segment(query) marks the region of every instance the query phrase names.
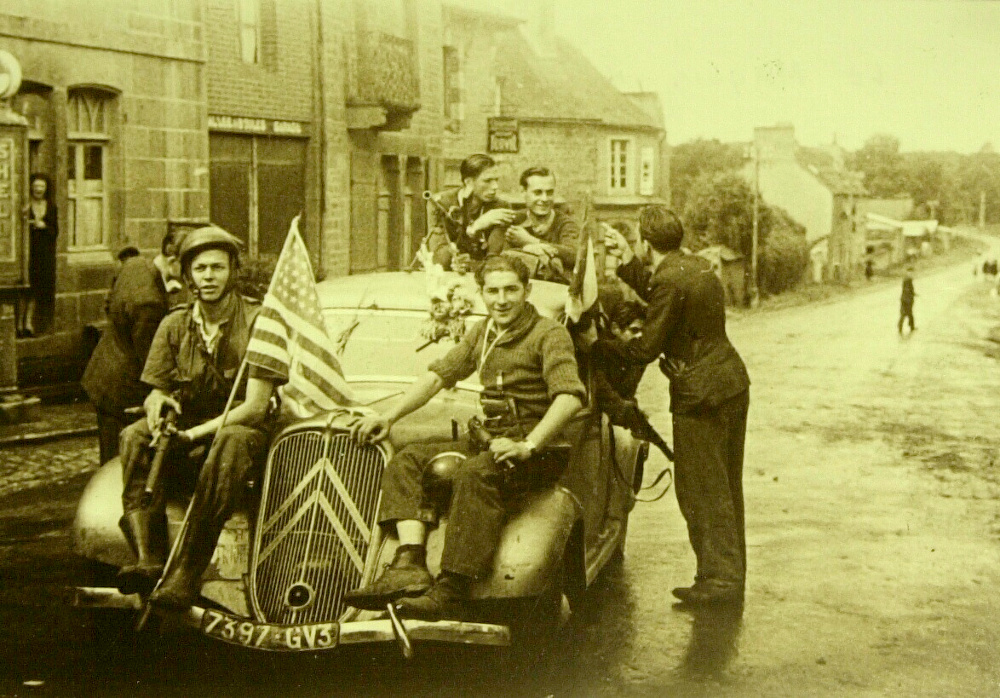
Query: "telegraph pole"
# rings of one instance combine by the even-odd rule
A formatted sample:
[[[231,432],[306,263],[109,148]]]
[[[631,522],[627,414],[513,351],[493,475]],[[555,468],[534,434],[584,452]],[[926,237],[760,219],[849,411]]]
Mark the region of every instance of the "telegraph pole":
[[[760,207],[759,202],[760,197],[759,186],[759,154],[757,145],[755,142],[751,151],[754,164],[754,183],[752,217],[752,236],[751,259],[750,290],[750,301],[751,307],[758,307],[760,299],[758,280],[758,256]]]

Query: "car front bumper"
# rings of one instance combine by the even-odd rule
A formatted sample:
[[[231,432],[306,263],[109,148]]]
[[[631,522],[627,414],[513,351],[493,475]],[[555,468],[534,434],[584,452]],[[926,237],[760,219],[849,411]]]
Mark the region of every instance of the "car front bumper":
[[[313,652],[334,649],[342,645],[393,641],[405,644],[390,618],[300,625],[281,625],[262,623],[216,610],[193,606],[185,612],[158,611],[175,617],[213,639],[251,649],[287,652]],[[444,642],[475,645],[506,646],[510,644],[510,631],[508,626],[450,620],[430,621],[403,619],[402,630],[408,640]],[[143,603],[137,594],[123,594],[114,587],[75,587],[74,606],[81,608],[100,609],[142,610]]]

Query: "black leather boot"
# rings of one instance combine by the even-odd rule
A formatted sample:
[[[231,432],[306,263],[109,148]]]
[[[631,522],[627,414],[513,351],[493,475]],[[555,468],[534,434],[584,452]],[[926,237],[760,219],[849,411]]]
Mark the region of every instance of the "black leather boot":
[[[210,562],[215,549],[222,526],[208,517],[197,517],[193,516],[185,530],[183,538],[160,586],[150,596],[150,603],[175,610],[185,610],[194,605],[200,595],[202,575]]]
[[[133,545],[137,558],[136,562],[122,567],[118,575],[118,589],[124,593],[148,593],[162,574],[164,565],[164,551],[166,540],[165,530],[166,522],[164,513],[145,510],[135,510],[124,515],[120,524]]]
[[[380,577],[366,586],[347,592],[344,597],[345,602],[357,608],[372,610],[384,609],[387,603],[409,596],[419,596],[430,588],[433,580],[426,566],[426,552],[424,546],[412,545],[403,545],[398,547],[392,561],[385,569]]]
[[[428,591],[422,595],[412,598],[401,598],[395,606],[402,617],[432,621],[448,619],[453,620],[461,620],[467,613],[466,602],[469,598],[473,579],[467,576],[449,572],[442,572]]]

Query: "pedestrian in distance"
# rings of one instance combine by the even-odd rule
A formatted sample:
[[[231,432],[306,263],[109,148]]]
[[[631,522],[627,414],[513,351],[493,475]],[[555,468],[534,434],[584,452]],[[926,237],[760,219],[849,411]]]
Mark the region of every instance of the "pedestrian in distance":
[[[81,383],[97,413],[100,462],[105,463],[118,455],[119,434],[132,420],[125,411],[141,405],[149,389],[141,383],[140,378],[156,330],[170,307],[170,294],[181,289],[178,259],[179,238],[171,231],[162,238],[160,251],[152,260],[136,255],[125,258],[106,300],[107,323],[87,364]]]
[[[744,363],[726,335],[724,289],[707,260],[680,250],[684,232],[678,216],[661,205],[643,207],[638,225],[645,258],[639,258],[619,231],[605,228],[605,243],[609,252],[622,258],[616,273],[648,303],[643,334],[633,341],[599,339],[594,348],[615,354],[622,360],[645,363],[658,359],[660,368],[669,380],[675,460],[675,482],[677,498],[697,560],[695,585],[672,590],[683,606],[743,603],[746,568],[742,474],[750,382]]]
[[[898,332],[901,336],[903,332],[904,321],[908,321],[909,325],[909,331],[912,333],[916,328],[913,313],[914,300],[916,295],[912,278],[913,268],[908,268],[903,277],[900,301],[900,316],[898,322]]]

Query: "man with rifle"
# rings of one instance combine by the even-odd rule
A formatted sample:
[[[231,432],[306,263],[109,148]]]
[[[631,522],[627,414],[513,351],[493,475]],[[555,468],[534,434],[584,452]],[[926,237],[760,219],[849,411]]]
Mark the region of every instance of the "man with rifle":
[[[221,430],[221,420],[238,374],[260,305],[236,293],[240,241],[222,229],[210,225],[191,232],[182,243],[179,254],[181,270],[195,300],[170,312],[156,331],[140,380],[152,389],[143,403],[145,417],[123,430],[120,445],[124,482],[122,528],[135,547],[138,561],[121,569],[120,586],[125,593],[148,592],[163,573],[166,544],[165,504],[170,495],[194,492],[198,506],[192,510],[170,569],[151,602],[181,608],[190,606],[197,597],[201,574],[209,563],[221,528],[242,497],[247,480],[266,454],[267,438],[263,428],[276,378],[263,369],[252,367]],[[213,438],[219,443],[207,448]]]
[[[428,403],[437,393],[478,371],[482,386],[486,433],[470,424],[469,439],[407,446],[392,458],[382,476],[381,526],[395,530],[400,542],[393,561],[373,583],[344,595],[347,602],[359,608],[384,609],[389,602],[396,602],[401,616],[431,620],[461,617],[473,581],[489,573],[507,514],[506,506],[512,494],[553,484],[567,465],[568,449],[555,448],[562,431],[580,409],[585,395],[568,329],[553,320],[541,317],[528,300],[530,288],[528,269],[520,260],[501,255],[489,257],[475,273],[489,317],[469,329],[451,352],[430,365],[428,371],[387,412],[363,418],[352,429],[359,442],[386,439],[394,423]],[[439,457],[457,454],[460,462],[451,477],[450,513],[441,562],[441,574],[433,581],[426,567],[426,530],[436,523],[439,505],[431,491],[435,480],[425,474],[435,470]]]

